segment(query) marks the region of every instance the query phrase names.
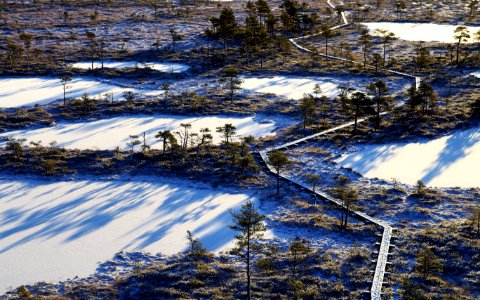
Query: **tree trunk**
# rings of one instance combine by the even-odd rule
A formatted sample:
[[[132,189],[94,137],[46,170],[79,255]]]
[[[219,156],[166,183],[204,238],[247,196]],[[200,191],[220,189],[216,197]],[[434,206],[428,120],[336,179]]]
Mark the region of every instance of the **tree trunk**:
[[[278,168],[277,173],[277,196],[279,195],[280,181],[280,171]]]
[[[380,128],[380,103],[377,103],[377,129]]]
[[[328,38],[326,38],[325,41],[325,59],[329,59],[327,58],[328,54]]]
[[[456,63],[458,66],[459,62],[459,54],[461,41],[460,40],[457,44],[456,55]]]
[[[250,264],[250,227],[247,232],[247,299],[250,300],[251,298],[251,283]]]
[[[383,52],[383,65],[385,68],[386,64],[386,43],[384,43]]]
[[[355,111],[354,120],[354,135],[357,135],[357,131],[358,117],[358,106],[357,106]]]

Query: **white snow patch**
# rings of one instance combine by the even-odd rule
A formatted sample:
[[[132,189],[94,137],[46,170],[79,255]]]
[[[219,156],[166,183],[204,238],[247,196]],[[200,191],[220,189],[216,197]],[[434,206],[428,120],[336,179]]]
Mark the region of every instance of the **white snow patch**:
[[[468,130],[459,131],[447,136],[430,141],[402,144],[371,145],[363,147],[357,152],[343,156],[336,161],[342,166],[353,169],[366,177],[390,180],[394,178],[398,181],[414,185],[419,179],[429,186],[444,187],[456,187],[467,188],[480,187],[480,178],[477,174],[480,169],[480,127]]]
[[[103,66],[106,68],[118,69],[137,68],[150,68],[161,72],[172,73],[180,73],[189,70],[190,66],[183,64],[167,62],[157,63],[151,62],[145,63],[133,61],[104,61]],[[92,62],[79,62],[71,65],[73,68],[82,69],[92,69]],[[100,61],[94,61],[94,69],[98,69],[102,67],[102,64]]]
[[[58,100],[63,99],[63,87],[59,78],[39,77],[5,77],[0,79],[0,107],[5,107],[9,108],[13,107],[32,106],[36,104],[46,104]],[[135,90],[101,82],[95,79],[86,77],[75,77],[68,83],[67,98],[71,99],[81,97],[85,92],[94,97],[101,96],[107,93],[113,93],[115,99],[121,99],[123,91],[128,91],[139,92]]]
[[[475,71],[477,72],[470,73],[469,75],[479,78],[480,78],[480,71]]]
[[[455,29],[460,25],[447,25],[427,23],[418,23],[374,22],[369,23],[360,23],[367,27],[374,36],[377,29],[384,29],[392,32],[399,38],[404,40],[413,41],[438,42],[447,43],[455,43],[454,34]],[[480,26],[466,26],[470,33],[471,37],[467,43],[475,43],[475,41],[472,34],[480,30]]]
[[[0,179],[0,295],[10,288],[41,281],[55,281],[64,280],[75,276],[84,277],[93,273],[99,262],[105,261],[121,250],[171,254],[184,250],[186,246],[186,230],[192,231],[208,249],[216,252],[232,247],[234,233],[226,226],[231,223],[230,209],[237,209],[247,200],[257,200],[246,194],[235,194],[214,190],[204,187],[192,187],[184,182],[164,184],[162,180],[148,181],[104,181],[88,180],[51,182],[45,181]]]
[[[306,94],[312,93],[316,84],[320,86],[322,92],[319,96],[335,97],[339,94],[338,85],[331,80],[322,78],[296,77],[292,76],[275,76],[271,77],[265,77],[261,78],[251,77],[252,78],[245,77],[241,79],[243,80],[242,87],[244,89],[260,93],[269,93],[288,98],[298,100],[302,98]]]
[[[55,140],[57,146],[72,149],[94,149],[111,150],[118,146],[122,149],[129,149],[130,135],[142,135],[145,131],[147,144],[154,148],[162,148],[162,143],[154,137],[159,130],[179,131],[183,132],[182,123],[191,124],[192,128],[188,131],[198,133],[203,128],[210,128],[214,143],[220,143],[222,139],[221,134],[216,132],[216,128],[228,124],[234,125],[237,129],[237,137],[252,135],[257,138],[274,135],[277,128],[286,125],[286,120],[278,118],[274,119],[263,119],[259,116],[238,117],[218,116],[205,116],[195,117],[164,115],[156,116],[125,116],[86,122],[70,123],[61,123],[51,127],[13,131],[0,134],[0,138],[26,139],[27,142],[40,141],[46,145]]]

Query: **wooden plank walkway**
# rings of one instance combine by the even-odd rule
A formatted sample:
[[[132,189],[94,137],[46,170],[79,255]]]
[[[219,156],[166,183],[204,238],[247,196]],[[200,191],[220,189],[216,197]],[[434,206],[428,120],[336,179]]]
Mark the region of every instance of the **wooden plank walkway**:
[[[352,216],[365,222],[369,222],[383,228],[382,238],[379,249],[370,293],[372,300],[380,300],[381,298],[385,275],[385,270],[387,265],[393,229],[388,223],[379,219],[370,216],[360,211],[352,211]],[[325,135],[354,125],[354,122],[349,122],[330,129],[290,142],[263,150],[258,152],[268,171],[276,175],[275,169],[269,164],[268,153],[274,151],[287,149]],[[319,198],[342,208],[346,208],[340,200],[333,197],[324,192],[313,189],[302,182],[290,177],[280,174],[280,177],[284,180],[291,183],[299,188],[315,193]],[[418,89],[421,82],[421,78],[413,75],[389,69],[384,70],[389,73],[412,79],[412,84]],[[314,34],[301,37],[293,38],[289,40],[295,47],[302,51],[311,53],[314,52],[302,46],[297,42],[317,35],[319,34]],[[357,64],[363,64],[360,62],[354,61],[339,57],[319,53],[319,55],[331,59]],[[333,27],[334,30],[349,25],[345,12],[341,12],[341,16],[343,24]],[[331,8],[336,9],[336,6],[329,0],[326,2]],[[359,123],[364,122],[368,118],[363,118],[356,121]],[[385,111],[382,115],[388,114]],[[398,104],[403,106],[403,103]],[[370,67],[374,66],[366,65]]]
[[[420,88],[421,81],[421,77],[416,76],[398,71],[389,69],[383,69],[385,72],[404,77],[408,78],[412,80],[412,84],[415,85],[416,89]],[[312,53],[314,52],[307,48],[300,45],[298,41],[320,35],[322,33],[317,33],[313,34],[300,37],[294,38],[289,39],[290,43],[291,43],[298,49],[305,52]],[[351,60],[344,58],[331,55],[327,55],[320,53],[316,53],[320,56],[335,60],[346,62],[358,65],[363,65],[363,62]],[[345,27],[352,23],[349,23],[345,12],[341,12],[341,16],[343,24],[335,26],[330,29],[335,30],[340,28]],[[331,8],[336,9],[336,6],[330,1],[332,0],[327,0],[327,3]],[[374,69],[376,67],[368,64],[365,66]]]

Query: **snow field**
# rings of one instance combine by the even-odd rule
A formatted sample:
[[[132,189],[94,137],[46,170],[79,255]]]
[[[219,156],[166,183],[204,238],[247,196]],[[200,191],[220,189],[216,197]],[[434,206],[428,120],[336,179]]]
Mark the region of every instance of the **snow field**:
[[[471,188],[480,187],[480,178],[477,173],[480,168],[480,127],[468,130],[459,131],[447,136],[432,140],[405,144],[370,145],[360,147],[359,151],[342,156],[335,162],[344,167],[351,168],[366,177],[390,180],[395,179],[403,183],[415,185],[418,180],[422,180],[427,186],[444,187],[452,187]]]
[[[291,99],[299,100],[306,94],[312,93],[316,84],[320,86],[322,93],[318,95],[321,96],[334,97],[338,95],[338,85],[321,78],[294,77],[292,76],[272,76],[274,77],[254,78],[243,78],[242,88],[248,90],[260,93],[269,93],[273,94]]]
[[[182,73],[190,68],[188,65],[176,63],[167,62],[157,63],[145,63],[133,61],[104,61],[103,64],[104,68],[120,69],[135,68],[150,68],[161,72],[170,73]],[[87,69],[87,70],[92,68],[92,62],[79,62],[71,65],[71,67],[79,69]],[[94,69],[98,69],[101,68],[102,64],[100,61],[94,61]]]
[[[271,77],[242,77],[242,88],[245,90],[260,93],[269,93],[290,99],[299,100],[306,94],[313,94],[314,88],[317,83],[322,91],[317,96],[325,96],[330,98],[334,98],[340,94],[340,87],[345,87],[354,88],[360,90],[365,90],[365,86],[375,80],[367,77],[356,76],[352,77],[331,77],[327,76],[317,77],[291,76],[273,76]],[[404,79],[400,78],[395,78],[395,80],[384,79],[391,92],[397,92],[408,87],[411,83]]]
[[[184,131],[180,124],[191,124],[190,133],[199,133],[201,128],[209,128],[213,137],[213,142],[217,144],[221,142],[223,138],[221,134],[216,132],[216,128],[228,124],[235,125],[237,133],[236,137],[252,135],[257,138],[274,135],[277,128],[285,126],[287,121],[283,119],[265,119],[261,116],[238,117],[218,116],[208,116],[194,117],[163,115],[156,116],[132,116],[118,117],[93,121],[73,123],[60,123],[55,126],[37,129],[28,129],[8,132],[0,134],[0,138],[26,139],[27,143],[34,141],[40,141],[45,145],[55,141],[57,146],[72,149],[91,149],[112,150],[118,146],[125,151],[129,149],[130,135],[139,135],[143,143],[143,133],[146,132],[146,142],[153,148],[162,149],[162,142],[154,137],[159,130],[169,130],[173,132]]]
[[[457,42],[454,38],[454,32],[457,27],[462,25],[446,25],[427,23],[420,23],[372,22],[367,23],[360,23],[367,27],[373,35],[379,35],[374,32],[378,29],[384,29],[394,33],[399,39],[411,41],[438,42],[445,43],[453,43]],[[471,36],[467,43],[475,43],[473,36],[474,32],[480,31],[480,26],[467,26]]]
[[[470,73],[469,75],[479,78],[480,78],[480,71],[475,71],[477,72]]]
[[[238,209],[244,201],[256,199],[246,194],[222,192],[203,187],[192,187],[184,181],[169,183],[163,183],[157,179],[149,181],[100,181],[96,180],[62,181],[55,182],[20,179],[0,179],[0,295],[12,287],[42,281],[58,281],[77,276],[84,277],[94,273],[98,262],[109,260],[118,251],[144,251],[154,253],[174,254],[185,249],[187,245],[186,230],[192,231],[210,251],[220,251],[231,247],[235,233],[226,227],[231,221],[230,209]]]
[[[4,77],[0,79],[0,107],[8,108],[39,105],[49,103],[58,100],[63,100],[63,87],[59,78],[43,77]],[[85,93],[92,97],[103,97],[107,93],[113,93],[114,99],[117,100],[123,98],[123,91],[139,92],[131,88],[126,88],[106,83],[101,82],[92,78],[84,77],[73,77],[71,82],[68,83],[67,98],[71,99],[80,97]]]

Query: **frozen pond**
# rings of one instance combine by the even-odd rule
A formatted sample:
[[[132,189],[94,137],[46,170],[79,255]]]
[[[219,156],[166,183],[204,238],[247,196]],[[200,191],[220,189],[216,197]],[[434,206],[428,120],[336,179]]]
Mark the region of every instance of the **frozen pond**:
[[[401,182],[409,184],[416,184],[417,180],[422,180],[426,185],[438,187],[458,187],[467,188],[480,187],[480,178],[478,174],[480,167],[480,127],[459,132],[433,140],[413,143],[401,144],[374,145],[362,146],[359,151],[344,156],[337,160],[341,166],[351,168],[367,177],[389,180],[395,179]]]
[[[188,65],[176,63],[167,62],[159,63],[155,63],[151,62],[147,63],[132,61],[104,61],[102,65],[106,68],[118,69],[137,68],[148,68],[162,72],[171,73],[180,73],[185,71],[190,68]],[[79,62],[71,65],[71,67],[79,69],[92,69],[92,62]],[[101,68],[102,64],[100,61],[94,61],[93,65],[95,69]]]
[[[8,288],[39,281],[57,281],[77,276],[84,277],[93,273],[98,263],[109,259],[120,250],[141,251],[156,253],[173,254],[186,248],[186,230],[192,231],[209,250],[217,251],[232,247],[234,232],[227,228],[231,221],[230,209],[238,209],[242,203],[249,199],[254,200],[250,195],[220,191],[198,186],[191,186],[186,180],[165,183],[158,178],[154,180],[110,181],[84,180],[51,182],[47,181],[0,179],[0,294],[4,294]]]
[[[47,77],[4,77],[0,79],[0,107],[9,108],[14,107],[33,106],[37,104],[42,105],[58,100],[63,100],[63,87],[59,78]],[[123,92],[126,91],[153,93],[152,91],[140,91],[130,88],[121,87],[113,84],[102,82],[93,78],[85,77],[73,77],[71,82],[68,83],[67,98],[71,99],[75,98],[79,98],[85,93],[93,97],[102,97],[107,93],[113,93],[114,99],[123,98]]]
[[[340,92],[339,87],[347,87],[361,90],[365,90],[365,86],[375,80],[367,77],[356,76],[354,77],[331,77],[285,76],[273,76],[271,77],[243,77],[242,88],[249,91],[260,93],[268,93],[283,97],[290,99],[299,100],[306,94],[312,94],[317,83],[322,91],[317,96],[326,96],[332,98],[337,96]],[[387,80],[387,84],[392,92],[398,91],[407,87],[412,83],[402,78],[395,78],[395,80]]]
[[[374,36],[377,29],[384,29],[392,32],[399,38],[403,40],[414,41],[436,42],[449,43],[454,43],[458,42],[454,38],[454,32],[457,27],[462,25],[446,25],[427,23],[418,23],[374,22],[369,23],[360,23],[369,29]],[[477,42],[473,38],[473,33],[474,33],[480,30],[480,26],[467,26],[468,29],[472,38],[469,39],[468,43],[473,43]]]
[[[217,116],[208,116],[194,117],[163,115],[157,116],[138,116],[118,117],[94,121],[73,123],[61,123],[55,126],[37,129],[28,129],[8,132],[0,134],[0,138],[10,137],[16,139],[26,139],[27,143],[31,141],[42,141],[43,145],[47,145],[53,141],[57,141],[57,146],[72,149],[113,149],[118,146],[122,149],[129,149],[130,135],[142,135],[145,131],[147,144],[155,148],[162,148],[162,143],[154,137],[159,130],[184,131],[180,124],[191,124],[192,128],[188,131],[198,133],[203,128],[210,128],[214,143],[219,143],[223,140],[221,134],[216,132],[216,128],[228,123],[237,127],[237,137],[252,135],[256,138],[273,135],[278,128],[287,125],[287,119],[271,119],[260,116],[239,117]]]

